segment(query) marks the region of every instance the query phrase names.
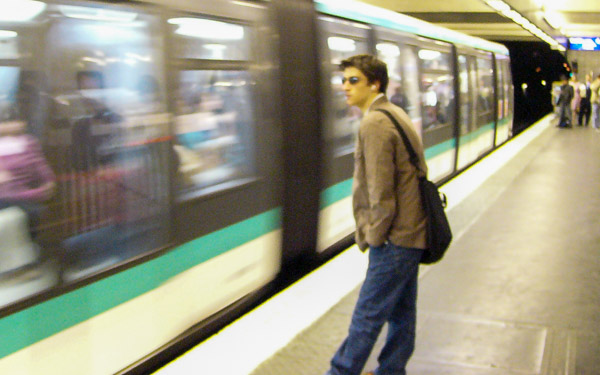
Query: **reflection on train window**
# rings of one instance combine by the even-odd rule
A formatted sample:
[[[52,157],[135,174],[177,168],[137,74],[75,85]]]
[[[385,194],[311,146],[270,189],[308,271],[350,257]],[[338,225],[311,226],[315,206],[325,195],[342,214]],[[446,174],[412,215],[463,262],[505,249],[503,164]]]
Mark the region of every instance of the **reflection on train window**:
[[[477,100],[476,104],[477,110],[477,119],[478,117],[477,126],[480,127],[493,123],[494,119],[494,109],[493,94],[494,90],[493,83],[493,63],[491,58],[487,58],[477,57],[477,79],[478,77],[477,86]]]
[[[424,49],[420,49],[418,53],[423,68],[423,72],[421,78],[422,96],[423,116],[423,129],[426,131],[441,125],[453,122],[454,110],[453,76],[451,70],[450,55],[442,52]]]
[[[424,69],[435,70],[439,70],[450,71],[451,67],[450,56],[449,54],[433,50],[425,49],[419,49],[418,55],[422,62]]]
[[[472,128],[474,122],[472,118],[474,112],[472,109],[472,105],[473,101],[471,97],[474,91],[470,82],[469,65],[467,56],[463,55],[458,55],[459,88],[460,102],[461,107],[460,112],[460,134],[463,135],[467,134]]]
[[[333,110],[331,115],[333,118],[332,124],[327,131],[327,138],[333,140],[335,153],[339,155],[345,154],[353,152],[355,145],[355,139],[362,114],[358,108],[348,106],[345,95],[342,88],[342,82],[343,72],[339,71],[339,65],[341,61],[357,54],[367,53],[368,49],[366,41],[359,39],[342,36],[331,36],[327,38],[327,43],[332,71],[330,78],[331,89],[333,100],[332,106]]]
[[[330,51],[330,62],[335,65],[339,65],[341,61],[354,55],[368,52],[368,47],[366,41],[348,38],[349,37],[335,36],[331,36],[327,38],[327,44]]]
[[[251,139],[253,126],[252,105],[252,81],[247,71],[230,71],[200,70],[198,71],[181,71],[179,78],[179,90],[177,94],[176,132],[176,149],[179,162],[179,178],[180,188],[183,192],[206,187],[247,176],[251,171],[248,143]]]
[[[9,227],[0,228],[0,245],[0,258],[2,281],[16,275],[23,281],[23,270],[34,270],[36,276],[45,280],[20,286],[23,294],[12,297],[18,299],[47,287],[60,280],[70,281],[101,271],[110,266],[164,245],[168,237],[167,231],[169,194],[168,171],[171,151],[165,102],[161,38],[153,33],[159,29],[158,18],[136,12],[82,6],[39,3],[45,6],[25,26],[13,23],[21,60],[10,60],[8,66],[0,68],[0,212],[0,220],[12,220]],[[18,254],[6,254],[8,247],[23,250]],[[12,301],[0,300],[0,306]],[[6,28],[0,20],[0,29]]]
[[[419,96],[418,65],[416,55],[412,47],[405,45],[398,46],[394,43],[390,42],[381,42],[376,45],[378,57],[387,64],[389,75],[389,82],[387,91],[387,95],[390,101],[403,109],[410,117],[419,134],[421,134],[421,116],[419,102]]]
[[[333,127],[329,128],[328,138],[333,140],[336,153],[341,154],[353,152],[355,143],[355,139],[362,116],[362,113],[358,107],[354,106],[349,106],[346,102],[346,97],[342,87],[342,82],[343,72],[337,71],[332,74],[331,80],[333,105],[332,107]]]
[[[0,29],[0,60],[18,59],[19,55],[17,41],[18,43],[18,33],[13,30],[6,30]]]
[[[249,60],[250,51],[249,50],[249,29],[243,26],[220,21],[197,18],[181,17],[167,20],[173,29],[173,35],[178,38],[174,44],[175,56],[179,58],[196,59],[221,60]]]

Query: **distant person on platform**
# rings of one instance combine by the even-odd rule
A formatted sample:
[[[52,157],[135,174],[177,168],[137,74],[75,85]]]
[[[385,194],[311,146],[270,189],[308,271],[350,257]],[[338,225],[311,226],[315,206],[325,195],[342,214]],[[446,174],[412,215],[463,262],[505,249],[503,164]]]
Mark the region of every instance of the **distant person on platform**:
[[[600,131],[600,76],[599,74],[592,83],[590,87],[591,91],[591,99],[590,99],[592,107],[592,123],[594,128],[598,131]]]
[[[560,114],[558,126],[564,128],[571,127],[572,121],[571,123],[572,113],[571,102],[574,96],[574,92],[573,87],[569,82],[568,78],[564,74],[561,78],[562,84],[560,88],[560,92],[557,105],[559,106],[560,110],[559,112]]]
[[[358,107],[364,115],[359,128],[355,153],[355,163],[353,189],[353,208],[356,225],[356,243],[363,252],[369,249],[369,266],[354,311],[347,336],[331,360],[328,375],[360,375],[384,324],[388,323],[388,332],[385,344],[378,358],[379,365],[374,373],[402,375],[406,374],[405,367],[414,350],[416,329],[416,304],[419,263],[426,244],[426,217],[421,203],[418,178],[427,174],[421,141],[408,115],[388,100],[385,94],[389,80],[386,64],[372,55],[357,55],[342,61],[340,67],[343,71],[343,88],[347,104]],[[418,171],[410,162],[409,154],[399,133],[390,119],[378,110],[386,110],[400,123],[420,160]]]
[[[590,118],[591,112],[591,101],[590,103],[591,95],[591,75],[587,74],[585,77],[585,83],[581,83],[579,87],[579,94],[581,98],[579,105],[578,120],[578,126],[588,126]]]

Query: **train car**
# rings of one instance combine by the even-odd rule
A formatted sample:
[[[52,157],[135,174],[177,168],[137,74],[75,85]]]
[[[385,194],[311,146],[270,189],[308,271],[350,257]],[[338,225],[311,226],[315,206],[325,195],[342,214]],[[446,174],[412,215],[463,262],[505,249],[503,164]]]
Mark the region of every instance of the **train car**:
[[[338,65],[343,58],[360,53],[376,54],[387,63],[390,73],[389,98],[408,112],[424,141],[431,179],[443,183],[511,137],[513,103],[508,51],[500,45],[446,30],[406,16],[353,1],[146,0],[142,1],[6,0],[0,3],[0,373],[37,374],[101,374],[146,372],[182,350],[262,297],[272,283],[311,261],[325,259],[351,242],[354,225],[350,203],[354,141],[361,113],[345,104]]]
[[[421,135],[424,144],[430,179],[443,183],[507,140],[512,135],[513,107],[513,93],[508,50],[501,45],[448,30],[407,16],[361,3],[335,0],[316,1],[323,83],[325,88],[325,108],[326,118],[324,127],[326,156],[319,231],[318,249],[322,251],[354,231],[354,224],[350,201],[354,138],[360,119],[360,110],[346,106],[341,81],[342,74],[337,67],[342,59],[360,53],[372,53],[387,63],[390,79],[387,94],[388,98],[407,112]]]

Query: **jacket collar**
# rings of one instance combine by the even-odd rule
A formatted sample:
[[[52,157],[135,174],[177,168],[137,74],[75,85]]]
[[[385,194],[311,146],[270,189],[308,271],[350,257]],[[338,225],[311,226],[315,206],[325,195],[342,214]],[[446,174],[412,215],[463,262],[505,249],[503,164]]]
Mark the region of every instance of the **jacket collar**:
[[[380,93],[374,100],[369,107],[366,112],[365,115],[369,114],[370,111],[376,109],[380,107],[384,104],[388,102],[388,100],[384,93]]]

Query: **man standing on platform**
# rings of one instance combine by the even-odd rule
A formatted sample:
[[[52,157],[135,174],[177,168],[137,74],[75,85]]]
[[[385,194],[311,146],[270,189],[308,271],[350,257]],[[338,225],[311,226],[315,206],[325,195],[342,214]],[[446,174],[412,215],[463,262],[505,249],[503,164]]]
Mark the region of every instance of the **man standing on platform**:
[[[328,375],[360,375],[383,326],[387,322],[389,327],[386,342],[378,358],[379,365],[373,374],[382,375],[406,375],[405,367],[414,350],[416,327],[416,306],[419,263],[426,244],[426,217],[421,203],[418,178],[427,174],[422,143],[407,114],[397,106],[389,102],[385,94],[388,83],[387,65],[372,55],[356,55],[341,62],[340,67],[343,71],[343,88],[349,105],[358,107],[364,115],[359,128],[355,154],[353,193],[353,207],[356,224],[356,243],[363,252],[369,249],[369,265],[352,318],[348,335],[332,359]],[[409,154],[400,135],[391,120],[379,110],[388,110],[403,128],[420,160],[419,171],[409,162]]]
[[[588,126],[590,117],[591,107],[590,99],[591,97],[591,77],[588,73],[585,77],[585,83],[580,84],[579,90],[581,99],[580,101],[578,119],[578,126]]]
[[[558,126],[564,128],[571,127],[572,111],[571,106],[571,102],[574,96],[574,91],[573,86],[569,84],[569,80],[565,75],[561,76],[562,85],[560,89],[560,94],[558,99],[558,103],[560,110],[560,114]]]
[[[600,73],[591,85],[591,93],[592,115],[592,122],[593,126],[596,130],[600,131]]]

